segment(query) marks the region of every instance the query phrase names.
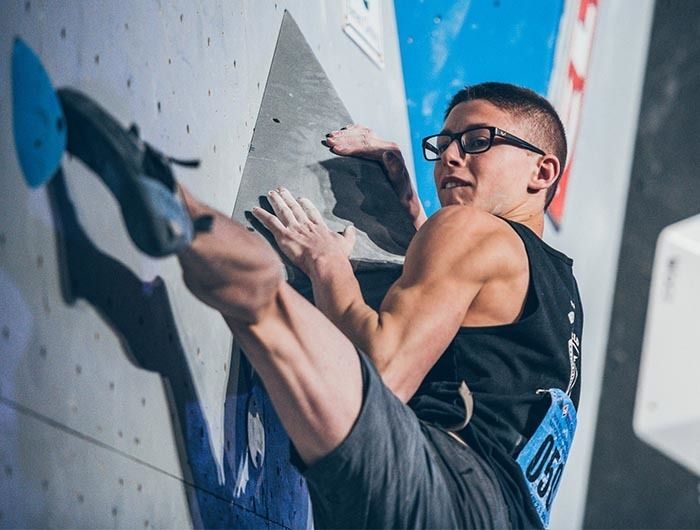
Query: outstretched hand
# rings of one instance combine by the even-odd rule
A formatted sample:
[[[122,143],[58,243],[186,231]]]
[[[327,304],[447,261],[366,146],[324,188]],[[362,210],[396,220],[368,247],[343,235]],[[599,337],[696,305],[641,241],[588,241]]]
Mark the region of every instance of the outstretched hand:
[[[380,163],[387,177],[401,204],[409,216],[417,231],[427,218],[417,194],[414,189],[403,157],[397,144],[380,138],[370,129],[362,125],[353,124],[336,131],[327,134],[323,143],[335,154],[345,156],[353,156],[375,161]]]
[[[356,229],[350,224],[341,235],[329,229],[320,213],[310,200],[303,198],[295,199],[287,189],[281,187],[269,192],[267,196],[274,211],[274,215],[258,207],[252,208],[252,213],[273,235],[283,253],[307,275],[311,275],[313,268],[320,258],[331,256],[349,257],[356,239]]]

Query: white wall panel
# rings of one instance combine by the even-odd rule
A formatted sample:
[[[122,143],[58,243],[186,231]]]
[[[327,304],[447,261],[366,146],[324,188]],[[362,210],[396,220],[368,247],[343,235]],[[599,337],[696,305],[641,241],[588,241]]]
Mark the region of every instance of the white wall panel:
[[[584,329],[582,341],[582,385],[576,436],[552,517],[552,528],[580,528],[582,524],[608,334],[619,252],[647,54],[654,4],[653,0],[622,2],[612,0],[599,3],[600,12],[587,80],[575,158],[568,190],[564,217],[560,232],[548,226],[544,236],[547,241],[572,257],[584,307]]]
[[[30,490],[40,496],[40,475],[99,492],[93,505],[86,494],[84,513],[72,507],[69,492],[41,498],[38,505],[21,502],[11,481],[0,482],[0,511],[15,518],[0,520],[0,525],[139,526],[160,498],[172,513],[162,510],[149,520],[171,528],[189,523],[180,463],[167,398],[159,375],[139,368],[129,360],[119,336],[87,301],[66,304],[61,295],[54,228],[46,188],[28,189],[19,168],[11,132],[10,63],[14,37],[20,36],[39,56],[56,87],[69,86],[87,93],[125,125],[136,121],[144,139],[171,156],[202,158],[199,170],[175,169],[178,178],[208,203],[225,212],[232,212],[284,10],[290,10],[353,118],[398,141],[411,164],[409,134],[392,2],[382,2],[385,68],[379,68],[342,32],[343,2],[310,1],[164,2],[152,1],[104,2],[93,1],[45,2],[34,0],[4,2],[0,30],[0,162],[0,353],[0,396],[8,418],[16,406],[50,419],[68,431],[61,431],[36,419],[25,431],[25,423],[5,428],[0,464],[25,469]],[[159,275],[165,282],[178,332],[207,424],[213,453],[221,467],[224,439],[223,416],[224,396],[229,375],[232,338],[220,316],[194,299],[184,286],[175,258],[152,259],[139,252],[128,237],[116,202],[102,182],[78,160],[62,159],[68,189],[82,227],[100,251],[119,260],[145,283]],[[153,486],[142,492],[124,490],[118,502],[135,510],[129,517],[111,519],[111,507],[102,513],[119,487],[115,478],[118,468],[128,484],[149,480]],[[152,499],[142,515],[136,499],[146,496]],[[157,476],[170,477],[160,488]],[[79,438],[75,432],[109,448]]]

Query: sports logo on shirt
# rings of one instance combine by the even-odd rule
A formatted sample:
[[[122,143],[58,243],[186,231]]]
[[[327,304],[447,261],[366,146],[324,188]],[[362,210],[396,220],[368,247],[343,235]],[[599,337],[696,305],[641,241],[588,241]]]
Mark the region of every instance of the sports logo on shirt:
[[[573,328],[575,320],[575,305],[573,301],[570,300],[571,310],[568,314],[568,319],[572,327],[571,336],[568,342],[568,352],[570,364],[570,373],[569,382],[567,387],[566,394],[569,396],[578,379],[578,371],[577,362],[580,356],[580,340]]]

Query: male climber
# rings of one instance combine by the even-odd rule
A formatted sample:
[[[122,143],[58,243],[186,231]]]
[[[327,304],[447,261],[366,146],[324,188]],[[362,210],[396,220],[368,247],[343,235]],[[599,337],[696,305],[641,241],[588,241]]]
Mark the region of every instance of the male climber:
[[[408,249],[401,278],[390,288],[377,313],[364,303],[348,257],[355,236],[352,228],[339,235],[329,230],[315,207],[307,199],[296,199],[285,189],[272,190],[269,196],[275,215],[254,207],[253,214],[272,232],[284,254],[311,278],[317,308],[285,283],[280,259],[262,238],[194,199],[185,189],[181,190],[192,219],[213,218],[209,231],[202,231],[179,256],[186,284],[201,300],[220,311],[262,380],[296,450],[311,494],[317,527],[388,527],[493,528],[545,526],[573,434],[580,382],[578,378],[582,311],[570,259],[542,242],[544,215],[566,159],[564,128],[550,104],[534,92],[507,84],[489,83],[463,88],[450,102],[442,131],[423,140],[424,157],[434,162],[435,183],[442,208],[426,221],[409,190],[402,199],[419,228]],[[381,159],[401,198],[398,154],[366,131],[354,127],[330,134],[325,143],[335,152]]]
[[[449,104],[443,130],[423,139],[423,155],[435,164],[434,174],[442,209],[426,221],[397,148],[356,126],[330,134],[325,142],[335,153],[368,157],[381,162],[399,198],[418,229],[408,249],[401,277],[388,291],[378,312],[365,305],[348,259],[354,236],[353,229],[339,235],[329,230],[315,206],[281,188],[268,194],[276,215],[255,208],[252,213],[271,230],[284,253],[312,279],[316,308],[284,282],[281,260],[264,239],[203,204],[175,182],[171,163],[196,167],[196,162],[170,158],[140,139],[136,126],[126,130],[91,98],[71,88],[57,91],[63,115],[56,123],[67,131],[66,150],[99,175],[118,200],[131,238],[141,250],[152,256],[178,255],[186,284],[201,300],[220,311],[261,378],[295,448],[312,497],[315,524],[319,527],[386,527],[493,528],[545,526],[572,439],[578,400],[582,312],[570,259],[541,241],[545,210],[552,197],[567,153],[563,127],[551,105],[533,92],[510,85],[489,82],[460,90]]]

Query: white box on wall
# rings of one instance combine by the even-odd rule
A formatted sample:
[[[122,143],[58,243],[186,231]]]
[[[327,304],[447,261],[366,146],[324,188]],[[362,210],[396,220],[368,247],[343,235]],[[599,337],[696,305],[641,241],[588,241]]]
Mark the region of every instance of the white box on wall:
[[[637,436],[683,466],[700,475],[700,385],[697,378],[700,373],[700,342],[697,337],[700,319],[700,214],[666,227],[659,236],[655,255],[635,407],[634,428]]]

